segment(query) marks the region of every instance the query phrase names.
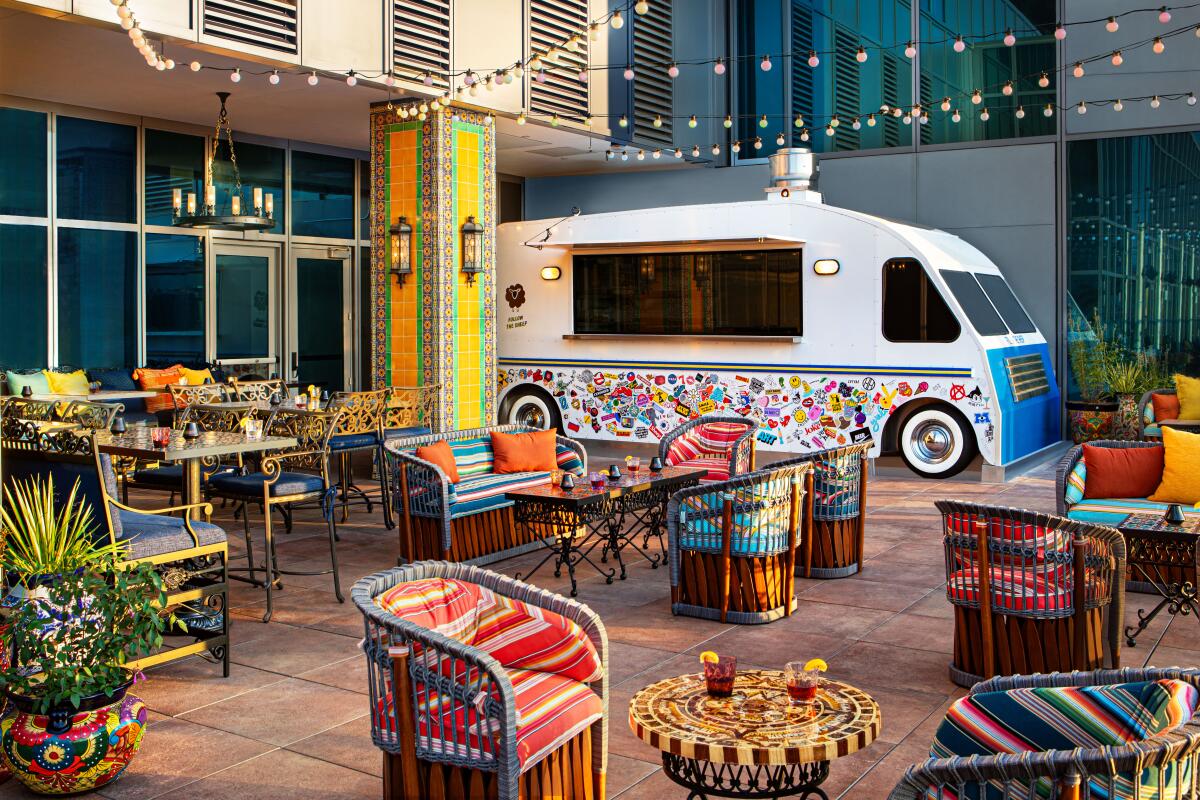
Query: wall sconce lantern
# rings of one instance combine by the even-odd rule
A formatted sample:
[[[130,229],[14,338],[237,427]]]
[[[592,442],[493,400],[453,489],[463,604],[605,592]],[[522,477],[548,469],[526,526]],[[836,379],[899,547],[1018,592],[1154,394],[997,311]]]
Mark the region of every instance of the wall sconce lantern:
[[[561,277],[562,271],[560,267],[555,265],[542,267],[540,275],[542,279],[548,281],[556,281]]]
[[[819,259],[812,264],[815,274],[824,276],[837,274],[840,270],[840,263],[834,259]]]
[[[475,276],[483,270],[482,257],[484,233],[484,227],[477,223],[474,216],[468,216],[461,229],[462,243],[462,260],[461,271],[466,277],[468,285],[473,285]]]
[[[412,226],[407,223],[406,217],[401,215],[389,231],[390,237],[391,273],[395,275],[400,286],[404,285],[405,277],[412,274]]]

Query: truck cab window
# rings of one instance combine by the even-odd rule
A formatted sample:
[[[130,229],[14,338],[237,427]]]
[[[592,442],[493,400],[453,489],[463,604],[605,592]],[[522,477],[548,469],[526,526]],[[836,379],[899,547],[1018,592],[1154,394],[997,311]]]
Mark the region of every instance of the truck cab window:
[[[1026,313],[1003,277],[996,275],[976,273],[975,277],[1011,331],[1015,334],[1035,333],[1037,329]]]
[[[960,270],[941,269],[940,274],[974,328],[981,336],[1008,335],[1009,329],[977,281],[972,273]]]
[[[883,265],[882,333],[891,342],[953,342],[961,335],[959,323],[918,261],[911,259],[891,259]]]

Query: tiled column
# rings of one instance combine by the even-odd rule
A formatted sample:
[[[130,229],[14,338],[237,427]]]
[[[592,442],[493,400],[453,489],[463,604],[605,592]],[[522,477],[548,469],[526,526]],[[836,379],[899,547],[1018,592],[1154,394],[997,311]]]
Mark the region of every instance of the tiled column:
[[[491,424],[495,419],[496,369],[495,294],[495,132],[482,113],[462,110],[429,112],[426,120],[402,119],[384,103],[372,106],[372,258],[371,281],[373,323],[371,349],[372,386],[441,384],[434,423],[440,429],[463,429]],[[390,271],[389,229],[402,214],[413,228],[413,272],[401,287]],[[461,228],[470,215],[484,227],[483,268],[470,285],[461,270]]]

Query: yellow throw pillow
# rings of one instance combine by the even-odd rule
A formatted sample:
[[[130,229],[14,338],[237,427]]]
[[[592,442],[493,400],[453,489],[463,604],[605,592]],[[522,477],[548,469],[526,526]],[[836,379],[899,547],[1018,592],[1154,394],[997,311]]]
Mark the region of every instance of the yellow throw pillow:
[[[82,369],[69,373],[56,372],[51,370],[43,370],[52,394],[66,394],[87,396],[89,392],[89,382],[86,374]]]
[[[1162,430],[1164,449],[1164,465],[1163,478],[1157,490],[1148,499],[1155,502],[1190,504],[1200,503],[1200,469],[1196,469],[1200,462],[1200,434],[1191,433],[1164,426]]]
[[[206,368],[202,370],[195,370],[184,367],[178,368],[187,381],[188,385],[203,385],[207,379],[208,382],[215,382],[210,370]]]
[[[1200,420],[1200,378],[1189,377],[1181,374],[1174,375],[1177,396],[1180,404],[1179,420]]]

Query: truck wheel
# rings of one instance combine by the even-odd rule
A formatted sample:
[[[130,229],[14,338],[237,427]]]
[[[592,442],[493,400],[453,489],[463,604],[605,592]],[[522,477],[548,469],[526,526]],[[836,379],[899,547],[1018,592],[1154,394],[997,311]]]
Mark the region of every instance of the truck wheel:
[[[958,415],[945,408],[930,406],[917,411],[904,420],[899,437],[899,451],[906,465],[914,472],[922,477],[942,479],[956,475],[966,467],[976,454],[976,446],[971,432]]]
[[[549,395],[535,389],[517,390],[505,401],[500,420],[501,424],[515,424],[541,430],[561,428],[561,420],[557,405]]]

